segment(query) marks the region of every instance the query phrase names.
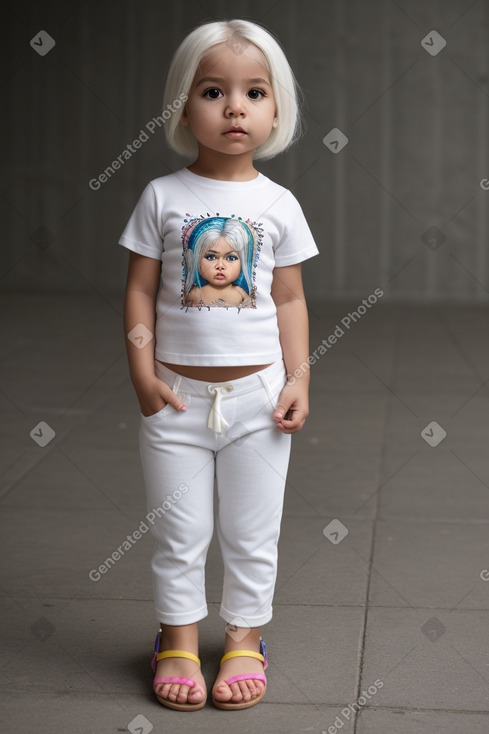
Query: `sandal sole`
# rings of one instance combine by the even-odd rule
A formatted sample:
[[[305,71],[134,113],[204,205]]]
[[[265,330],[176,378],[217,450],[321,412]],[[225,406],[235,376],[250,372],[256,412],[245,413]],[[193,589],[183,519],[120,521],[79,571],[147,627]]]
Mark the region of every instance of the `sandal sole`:
[[[205,706],[207,701],[207,697],[202,701],[198,703],[194,704],[181,704],[162,698],[155,693],[156,700],[163,706],[173,710],[188,712],[200,710]]]

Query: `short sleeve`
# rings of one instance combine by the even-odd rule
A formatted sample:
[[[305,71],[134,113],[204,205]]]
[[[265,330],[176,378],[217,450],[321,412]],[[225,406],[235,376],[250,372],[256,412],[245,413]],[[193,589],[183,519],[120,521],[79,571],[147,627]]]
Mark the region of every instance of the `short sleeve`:
[[[275,248],[275,266],[279,267],[292,265],[299,263],[319,254],[317,246],[301,207],[297,200],[289,190],[280,200],[283,207],[282,214],[282,219],[284,227],[283,234]]]
[[[156,193],[150,182],[143,191],[140,198],[135,207],[119,240],[119,244],[137,253],[147,257],[160,260],[164,249],[163,242],[159,227],[159,220],[157,210]]]

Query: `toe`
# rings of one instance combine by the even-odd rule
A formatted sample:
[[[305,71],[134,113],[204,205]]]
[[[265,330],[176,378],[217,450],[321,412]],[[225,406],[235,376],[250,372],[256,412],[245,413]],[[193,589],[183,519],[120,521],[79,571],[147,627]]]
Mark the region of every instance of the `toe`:
[[[248,702],[258,697],[262,692],[264,685],[262,682],[254,679],[245,679],[245,680],[234,682],[230,686],[223,680],[216,684],[213,691],[213,695],[218,701],[223,702],[239,703]]]
[[[191,689],[190,688],[187,699],[189,703],[200,703],[203,699],[205,694],[204,693],[200,687],[195,687]]]
[[[200,686],[196,686],[191,689],[189,686],[182,684],[160,684],[155,691],[159,697],[175,703],[183,704],[186,703],[200,703],[203,699],[205,694]]]
[[[165,684],[164,685],[163,683],[156,686],[155,691],[160,698],[168,698],[169,690],[170,692],[171,685],[167,683]]]
[[[248,681],[243,681],[245,682],[250,699],[253,699],[257,697],[257,690],[255,684],[253,680],[246,680]]]
[[[253,681],[255,697],[256,696],[260,695],[263,690],[265,684],[261,681],[255,680]]]
[[[181,684],[183,685],[179,685],[179,689],[176,696],[176,702],[177,702],[182,704],[187,702],[188,698],[189,686],[185,685]]]
[[[245,691],[241,681],[233,683],[230,687],[232,692],[232,701],[236,703],[242,702],[244,700],[244,695]]]
[[[259,686],[255,680],[253,679],[249,679],[251,680],[246,681],[248,688],[249,691],[252,699],[257,698],[261,690]]]
[[[242,700],[246,702],[250,701],[252,698],[252,694],[249,686],[248,685],[248,681],[244,680],[240,682],[240,689],[242,697]]]
[[[163,699],[168,699],[169,692],[171,687],[170,684],[166,684],[160,683],[162,684],[156,685],[155,690],[156,695]]]
[[[213,695],[218,701],[225,702],[230,701],[233,697],[233,692],[229,686],[223,681],[219,682],[221,683],[216,684]]]

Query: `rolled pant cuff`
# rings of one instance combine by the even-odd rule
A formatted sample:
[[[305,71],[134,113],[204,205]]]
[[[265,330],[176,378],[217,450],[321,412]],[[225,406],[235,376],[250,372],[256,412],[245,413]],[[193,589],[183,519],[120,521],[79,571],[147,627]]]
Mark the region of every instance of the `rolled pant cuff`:
[[[205,605],[191,612],[183,613],[166,613],[162,612],[156,608],[155,611],[157,620],[162,624],[174,626],[178,626],[192,624],[199,621],[208,615],[208,607]]]
[[[273,611],[271,607],[265,614],[257,615],[235,614],[221,606],[219,615],[229,624],[244,628],[251,627],[259,627],[264,625],[272,619]]]

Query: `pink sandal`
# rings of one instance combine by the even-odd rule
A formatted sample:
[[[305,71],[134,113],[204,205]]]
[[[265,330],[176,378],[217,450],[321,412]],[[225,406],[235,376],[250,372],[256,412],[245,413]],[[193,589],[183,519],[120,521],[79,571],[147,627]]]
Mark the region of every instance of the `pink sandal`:
[[[249,701],[239,703],[223,702],[219,701],[212,697],[212,702],[217,708],[227,710],[240,710],[250,708],[260,702],[265,695],[267,682],[266,677],[263,673],[246,673],[227,678],[224,682],[229,686],[233,683],[238,681],[251,679],[261,681],[265,684],[261,693],[255,698]],[[236,657],[251,657],[259,660],[263,663],[264,671],[268,666],[268,662],[266,646],[260,637],[260,653],[248,650],[239,650],[228,652],[221,659],[220,666],[227,660]]]
[[[197,703],[179,703],[171,701],[158,695],[156,690],[157,686],[167,683],[171,683],[187,685],[191,688],[197,686],[196,682],[192,679],[184,677],[155,676],[153,683],[153,689],[159,703],[171,709],[183,711],[195,711],[199,710],[205,706],[207,699],[207,694],[203,700]],[[161,629],[157,635],[155,643],[155,648],[151,664],[152,669],[156,673],[157,664],[159,660],[167,658],[185,658],[194,661],[200,668],[201,664],[200,659],[192,653],[181,650],[168,650],[163,652],[159,652],[159,648],[161,633]]]

